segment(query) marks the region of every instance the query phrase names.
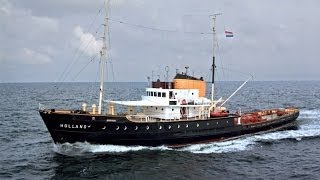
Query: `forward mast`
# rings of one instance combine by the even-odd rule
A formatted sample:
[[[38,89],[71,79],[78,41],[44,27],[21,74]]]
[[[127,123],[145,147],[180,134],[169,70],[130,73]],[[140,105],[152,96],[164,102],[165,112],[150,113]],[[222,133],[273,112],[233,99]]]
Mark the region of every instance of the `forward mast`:
[[[104,31],[102,39],[103,41],[103,46],[101,51],[100,52],[101,56],[100,69],[100,84],[99,95],[99,99],[98,114],[101,114],[102,112],[103,103],[104,93],[104,77],[105,65],[107,61],[107,43],[106,45],[107,36],[106,38],[108,31],[108,9],[106,6],[106,15],[103,26],[104,26]]]

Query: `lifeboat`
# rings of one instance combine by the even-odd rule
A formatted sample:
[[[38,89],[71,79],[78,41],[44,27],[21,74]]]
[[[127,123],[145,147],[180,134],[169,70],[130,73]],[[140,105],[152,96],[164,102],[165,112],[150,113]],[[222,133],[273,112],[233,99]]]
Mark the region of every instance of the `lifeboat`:
[[[228,117],[229,115],[229,113],[228,112],[218,111],[214,111],[216,112],[211,112],[210,115],[211,118],[216,117]]]
[[[245,124],[254,123],[260,122],[263,121],[262,117],[257,113],[249,113],[247,114],[246,114],[242,116],[241,117],[241,122]]]

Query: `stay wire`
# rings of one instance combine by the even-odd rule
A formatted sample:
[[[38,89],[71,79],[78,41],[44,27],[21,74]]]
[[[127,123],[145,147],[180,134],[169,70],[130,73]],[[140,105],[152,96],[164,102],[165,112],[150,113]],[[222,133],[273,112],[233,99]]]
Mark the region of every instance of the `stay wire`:
[[[70,65],[73,65],[75,60],[72,61],[70,61],[67,66],[64,70],[62,74],[60,76],[58,80],[64,82],[64,80],[67,78],[63,76],[67,76],[68,74],[69,73],[65,74],[70,67]],[[90,32],[93,26],[93,25],[97,18],[99,14],[100,14],[103,7],[101,7],[98,11],[98,13],[97,13],[88,27],[86,32]],[[82,41],[77,49],[76,49],[74,54],[73,55],[72,59],[75,59],[76,55],[77,56],[80,49],[83,44],[83,43]],[[69,69],[68,73],[70,71]],[[78,57],[79,59],[79,56]]]
[[[115,78],[114,73],[113,64],[112,57],[111,53],[108,53],[109,60],[111,68],[112,78],[113,83]],[[110,25],[108,25],[107,33],[108,35],[108,48],[110,51],[111,47],[111,42],[110,29]],[[108,0],[108,9],[105,10],[108,11],[108,17],[111,16],[111,0]],[[107,20],[109,20],[108,18]]]
[[[96,90],[97,85],[95,84],[98,82],[99,76],[99,70],[98,72],[97,70],[96,74],[95,78],[96,77],[95,81],[92,82],[91,87],[91,91],[90,89],[91,95],[91,101],[93,101],[94,97],[97,95]],[[100,67],[101,59],[98,64],[98,69]]]
[[[253,74],[240,71],[232,69],[221,67],[218,66],[219,68],[227,71],[238,73],[244,75],[242,76],[247,76],[254,77],[254,75]]]
[[[222,72],[222,77],[225,78],[226,78],[226,77],[225,73],[222,59],[223,59],[221,55],[221,53],[216,53],[218,57],[219,56],[221,58],[217,58],[220,60],[221,67],[223,68],[221,68]],[[220,48],[218,38],[217,36],[217,52],[220,52]]]
[[[85,66],[73,77],[72,81],[74,81],[79,75],[90,63],[94,61],[97,55],[96,55],[92,58],[91,58],[90,62],[89,60],[87,64],[85,64]]]
[[[72,65],[71,67],[75,64],[75,63],[79,61],[80,57],[82,57],[84,53],[91,44],[93,41],[92,39],[91,41],[89,41],[83,50],[83,51],[80,52],[80,54],[78,54],[77,58],[75,58],[73,62],[70,64]],[[65,75],[62,81],[64,82],[66,78],[67,78],[70,73],[72,69],[72,68],[70,68],[66,74]],[[98,33],[101,27],[100,25],[99,27],[95,33],[96,34]],[[80,49],[81,46],[80,45],[78,49]]]
[[[120,20],[116,20],[114,19],[108,18],[109,21],[118,23],[123,24],[130,26],[136,27],[138,28],[151,30],[156,31],[166,32],[173,33],[179,33],[182,31],[177,30],[163,29],[155,27],[146,26],[138,24],[135,24]],[[190,34],[195,34],[210,35],[214,33],[209,32],[203,32],[183,31],[183,33]]]

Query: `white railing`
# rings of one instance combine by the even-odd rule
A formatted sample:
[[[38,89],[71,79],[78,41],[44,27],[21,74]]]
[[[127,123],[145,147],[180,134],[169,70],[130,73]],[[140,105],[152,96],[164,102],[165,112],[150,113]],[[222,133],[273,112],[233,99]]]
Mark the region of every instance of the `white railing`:
[[[198,113],[197,116],[193,116],[191,117],[187,115],[188,114],[183,115],[179,113],[171,113],[170,112],[169,117],[175,117],[173,118],[158,118],[164,115],[162,114],[156,114],[148,115],[144,114],[126,115],[127,119],[128,119],[132,121],[148,122],[165,121],[173,121],[188,120],[190,119],[194,120],[201,119],[208,119],[208,113],[203,113],[199,115]]]

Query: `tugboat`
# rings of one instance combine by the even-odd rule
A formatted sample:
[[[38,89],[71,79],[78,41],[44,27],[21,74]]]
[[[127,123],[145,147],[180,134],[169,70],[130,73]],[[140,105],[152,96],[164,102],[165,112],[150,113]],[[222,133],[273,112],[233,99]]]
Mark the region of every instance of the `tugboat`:
[[[84,103],[80,109],[51,109],[39,108],[39,112],[54,142],[60,144],[64,143],[87,142],[93,144],[132,145],[155,146],[163,145],[170,146],[182,146],[190,144],[224,140],[230,138],[238,137],[242,135],[286,128],[296,120],[299,115],[299,110],[295,108],[290,108],[270,109],[241,114],[241,112],[230,113],[223,105],[240,89],[244,86],[249,79],[242,84],[230,97],[225,100],[214,100],[214,87],[215,55],[214,56],[215,43],[213,48],[211,99],[206,98],[206,83],[203,78],[192,77],[187,74],[187,67],[185,73],[177,73],[172,82],[163,82],[159,80],[151,83],[150,87],[146,88],[146,92],[140,101],[123,101],[103,100],[104,94],[104,65],[106,62],[106,37],[108,25],[108,18],[105,18],[104,30],[103,47],[101,51],[100,82],[99,103],[97,107],[94,103],[90,108]],[[116,113],[116,105],[126,106],[127,112]],[[214,41],[216,36],[215,23],[217,14],[212,16]],[[105,113],[103,103],[108,104],[105,107]]]

